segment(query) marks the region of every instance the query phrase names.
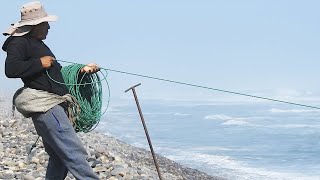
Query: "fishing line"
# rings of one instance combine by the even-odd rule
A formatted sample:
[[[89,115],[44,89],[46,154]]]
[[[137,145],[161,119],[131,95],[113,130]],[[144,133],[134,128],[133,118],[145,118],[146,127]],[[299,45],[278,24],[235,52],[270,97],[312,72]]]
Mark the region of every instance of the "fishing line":
[[[150,76],[134,73],[123,71],[99,67],[104,70],[109,71],[124,74],[129,75],[146,78],[155,80],[167,82],[177,84],[194,87],[204,89],[215,91],[232,94],[243,96],[270,101],[298,106],[316,109],[320,110],[320,107],[313,106],[297,103],[286,101],[260,96],[253,95],[226,90],[214,88],[209,87],[205,86],[183,82],[177,81],[161,78]],[[62,60],[56,60],[59,61],[69,63],[74,63],[72,62]]]
[[[189,86],[199,88],[216,91],[232,94],[244,96],[254,98],[260,99],[277,102],[289,104],[299,106],[311,108],[316,109],[320,109],[320,107],[313,106],[301,104],[299,103],[295,103],[287,101],[279,100],[265,97],[252,95],[248,94],[231,91],[213,88],[205,86],[198,85],[189,83],[182,82],[166,79],[160,78],[144,75],[133,73],[122,71],[105,68],[108,70],[114,72],[130,75],[135,76],[151,79],[168,82],[177,84]]]

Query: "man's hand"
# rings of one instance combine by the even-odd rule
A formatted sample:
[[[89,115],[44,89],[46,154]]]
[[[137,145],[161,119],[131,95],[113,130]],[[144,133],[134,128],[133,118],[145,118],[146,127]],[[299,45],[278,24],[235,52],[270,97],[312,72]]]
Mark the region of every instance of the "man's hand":
[[[100,70],[99,66],[97,64],[93,63],[90,63],[88,64],[82,68],[80,72],[83,73],[94,73]]]
[[[40,58],[41,62],[43,68],[48,69],[52,66],[53,62],[53,61],[56,59],[50,56],[44,56]]]

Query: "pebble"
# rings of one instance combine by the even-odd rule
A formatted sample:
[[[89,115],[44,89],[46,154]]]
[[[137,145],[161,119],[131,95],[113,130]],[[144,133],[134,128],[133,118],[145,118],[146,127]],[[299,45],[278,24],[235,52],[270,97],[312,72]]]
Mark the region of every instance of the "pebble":
[[[4,150],[4,147],[2,143],[0,143],[0,152],[1,154]],[[1,137],[0,136],[0,138],[1,138]]]
[[[24,175],[23,179],[26,180],[34,180],[35,178],[33,176],[29,175]]]
[[[111,175],[115,176],[119,175],[123,177],[124,176],[126,175],[127,171],[125,168],[116,168],[111,171]]]

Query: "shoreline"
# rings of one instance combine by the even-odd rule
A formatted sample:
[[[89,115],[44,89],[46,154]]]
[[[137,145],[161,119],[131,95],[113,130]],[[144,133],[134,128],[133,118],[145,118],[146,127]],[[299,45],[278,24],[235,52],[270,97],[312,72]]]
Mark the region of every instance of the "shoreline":
[[[13,119],[10,107],[10,102],[2,100],[0,103],[0,162],[0,179],[21,179],[30,180],[35,179],[37,180],[44,179],[48,158],[41,141],[41,137],[36,147],[31,152],[29,156],[28,154],[31,146],[36,140],[38,136],[35,130],[31,119],[22,117],[17,111]],[[154,163],[151,152],[125,143],[119,140],[96,131],[86,133],[77,133],[82,140],[88,152],[88,160],[94,171],[99,175],[100,179],[118,180],[141,179],[159,179]],[[169,159],[157,154],[156,156],[158,161],[161,174],[163,179],[178,180],[182,179],[191,180],[222,180],[223,178],[211,176],[198,170],[183,166]],[[75,179],[69,172],[66,179]]]
[[[99,132],[94,131],[86,134],[82,133],[78,135],[82,138],[86,145],[97,151],[103,152],[107,152],[113,156],[119,157],[121,159],[137,168],[145,167],[149,168],[152,172],[153,179],[158,179],[158,176],[151,153],[150,151],[130,145],[115,138],[103,134]],[[198,170],[183,166],[180,164],[167,158],[160,155],[156,154],[156,156],[163,179],[186,179],[216,180],[222,180],[222,178],[211,176],[205,173]],[[102,138],[104,139],[105,144],[97,144],[93,141],[87,141],[93,137],[97,139]]]

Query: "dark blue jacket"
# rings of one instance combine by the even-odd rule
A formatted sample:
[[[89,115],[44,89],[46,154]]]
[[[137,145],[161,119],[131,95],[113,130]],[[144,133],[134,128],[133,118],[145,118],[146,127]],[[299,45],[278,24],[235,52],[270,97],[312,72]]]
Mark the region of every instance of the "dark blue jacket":
[[[10,36],[5,42],[2,49],[7,52],[7,57],[5,63],[5,73],[8,78],[21,78],[23,82],[25,87],[33,88],[34,89],[43,90],[60,95],[64,95],[69,92],[66,86],[55,82],[50,79],[47,74],[46,69],[43,68],[41,63],[40,58],[44,56],[50,56],[55,57],[51,51],[42,41],[28,36],[16,37]],[[59,82],[64,82],[61,72],[61,65],[56,61],[54,61],[54,64],[47,70],[51,78]]]

